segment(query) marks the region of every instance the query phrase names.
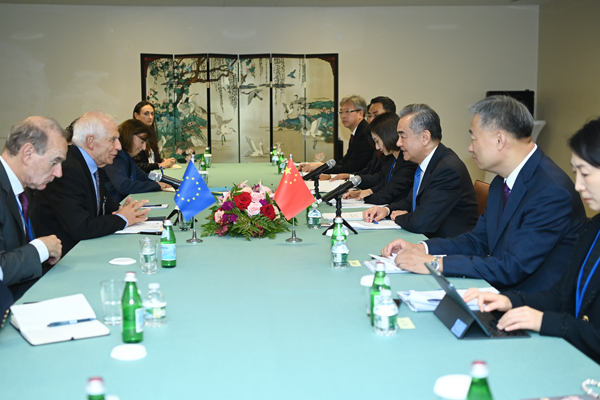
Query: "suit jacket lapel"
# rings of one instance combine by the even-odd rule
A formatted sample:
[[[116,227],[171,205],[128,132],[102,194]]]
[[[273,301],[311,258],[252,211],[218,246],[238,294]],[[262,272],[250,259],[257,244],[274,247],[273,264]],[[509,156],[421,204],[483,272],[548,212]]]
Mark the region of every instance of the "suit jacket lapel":
[[[436,168],[437,164],[441,158],[442,154],[446,147],[441,143],[439,143],[428,165],[426,170],[421,177],[421,180],[417,196],[421,195],[429,180],[432,172]]]
[[[508,224],[517,210],[521,207],[523,199],[527,193],[528,189],[528,183],[540,163],[542,156],[541,150],[538,148],[525,164],[519,173],[503,211],[502,209],[503,199],[503,178],[498,176],[494,179],[502,180],[496,186],[501,188],[497,191],[495,190],[493,195],[499,199],[499,204],[497,218],[494,225],[494,233],[491,237],[489,250],[491,255],[496,245],[506,229]],[[492,195],[491,190],[489,195]]]
[[[20,231],[22,232],[20,239],[20,244],[25,244],[26,240],[25,233],[23,229],[23,223],[21,215],[19,206],[16,199],[15,194],[12,189],[8,176],[2,163],[0,163],[0,184],[2,189],[5,193],[9,210],[15,220],[16,226],[21,227]]]
[[[91,193],[93,195],[87,200],[90,200],[90,204],[89,204],[96,213],[97,216],[98,214],[97,204],[95,194],[96,188],[90,171],[85,159],[81,153],[81,150],[75,145],[69,145],[69,151],[74,157],[81,165],[89,187],[87,193]],[[100,170],[99,173],[100,176]]]

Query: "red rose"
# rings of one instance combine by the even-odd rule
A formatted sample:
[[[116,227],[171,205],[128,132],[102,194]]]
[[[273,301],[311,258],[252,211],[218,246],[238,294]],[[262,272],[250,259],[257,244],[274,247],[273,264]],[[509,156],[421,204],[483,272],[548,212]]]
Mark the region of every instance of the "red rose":
[[[243,192],[239,195],[234,197],[234,201],[237,207],[241,210],[246,210],[252,201],[251,195],[247,192]]]
[[[266,204],[268,205],[263,205],[260,210],[261,214],[270,219],[270,220],[274,220],[275,218],[275,212],[274,208],[272,204]]]

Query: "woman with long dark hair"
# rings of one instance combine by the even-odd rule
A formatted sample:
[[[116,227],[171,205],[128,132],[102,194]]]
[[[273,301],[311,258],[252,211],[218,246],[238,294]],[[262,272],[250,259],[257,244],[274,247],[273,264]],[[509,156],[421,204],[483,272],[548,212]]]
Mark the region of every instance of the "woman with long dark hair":
[[[163,159],[160,155],[156,130],[155,119],[155,110],[153,105],[147,101],[142,101],[137,103],[133,111],[133,118],[142,122],[150,128],[147,145],[145,149],[140,152],[135,158],[136,164],[146,173],[161,167],[166,168],[173,166],[176,162],[174,158]]]

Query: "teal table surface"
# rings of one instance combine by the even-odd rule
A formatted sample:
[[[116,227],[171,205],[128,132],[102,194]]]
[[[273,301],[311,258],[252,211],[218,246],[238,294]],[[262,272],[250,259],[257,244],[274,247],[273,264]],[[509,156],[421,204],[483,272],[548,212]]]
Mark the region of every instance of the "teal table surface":
[[[580,383],[587,378],[600,378],[600,367],[562,339],[535,335],[528,339],[466,341],[456,339],[432,313],[413,313],[402,303],[398,316],[409,317],[417,328],[399,331],[394,337],[379,337],[374,333],[365,312],[365,298],[359,279],[370,271],[363,266],[340,271],[330,268],[330,239],[322,236],[322,230],[308,230],[303,213],[296,231],[303,243],[286,243],[290,233],[282,233],[272,240],[206,236],[200,244],[185,243],[192,233],[177,231],[177,268],[159,269],[156,275],[142,275],[137,264],[118,267],[107,262],[116,257],[138,258],[138,235],[114,235],[81,242],[26,293],[19,303],[83,293],[101,319],[100,281],[112,278],[122,278],[128,269],[138,272],[138,285],[144,296],[150,282],[159,282],[167,301],[168,324],[159,328],[145,328],[143,344],[149,353],[144,359],[126,362],[110,358],[112,348],[122,343],[120,326],[110,327],[110,336],[31,347],[11,325],[0,331],[0,399],[84,399],[86,379],[96,375],[104,378],[108,393],[119,395],[121,399],[360,399],[372,398],[437,399],[432,390],[436,378],[448,374],[468,374],[471,362],[480,358],[489,364],[491,389],[495,399],[519,399],[580,393]],[[210,170],[210,187],[224,187],[245,180],[276,186],[281,178],[270,165],[236,164],[216,164]],[[349,237],[350,259],[364,261],[398,236],[416,243],[424,237],[401,230],[387,231],[362,231]],[[439,289],[431,276],[404,274],[391,276],[392,291]],[[170,204],[170,210],[152,210],[150,215],[167,215],[172,208],[174,193],[160,192],[133,196]],[[484,281],[454,278],[457,288],[487,285]],[[168,176],[181,177],[184,169],[165,171]],[[202,225],[208,213],[207,209],[196,217]],[[333,211],[333,207],[321,206],[324,211]]]

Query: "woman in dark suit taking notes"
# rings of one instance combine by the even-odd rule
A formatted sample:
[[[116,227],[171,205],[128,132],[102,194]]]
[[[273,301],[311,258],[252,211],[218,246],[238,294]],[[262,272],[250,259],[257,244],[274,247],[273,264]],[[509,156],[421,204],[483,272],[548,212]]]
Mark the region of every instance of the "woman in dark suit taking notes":
[[[156,131],[155,116],[155,108],[149,101],[142,101],[137,103],[133,111],[133,119],[141,121],[150,128],[146,147],[134,157],[137,165],[146,173],[159,168],[168,168],[174,165],[176,161],[172,158],[163,159],[160,154],[158,147],[158,140]]]
[[[472,288],[468,290],[464,297],[467,302],[477,297],[481,311],[490,311],[497,310],[506,312],[499,321],[498,328],[507,330],[526,329],[538,332],[542,335],[562,337],[598,363],[600,363],[600,271],[598,267],[600,263],[600,213],[589,221],[580,232],[578,241],[575,245],[569,263],[561,280],[549,290],[536,293],[508,292],[501,294],[484,293]],[[600,118],[589,122],[569,139],[569,143],[572,153],[571,164],[575,177],[575,188],[593,211],[600,211]]]
[[[108,179],[105,183],[110,196],[118,203],[130,194],[156,191],[158,191],[169,186],[167,184],[154,182],[148,178],[148,174],[141,170],[136,164],[133,158],[145,148],[149,133],[149,128],[145,124],[137,120],[131,119],[124,122],[118,127],[122,149],[119,151],[112,164],[105,165],[104,170]]]

